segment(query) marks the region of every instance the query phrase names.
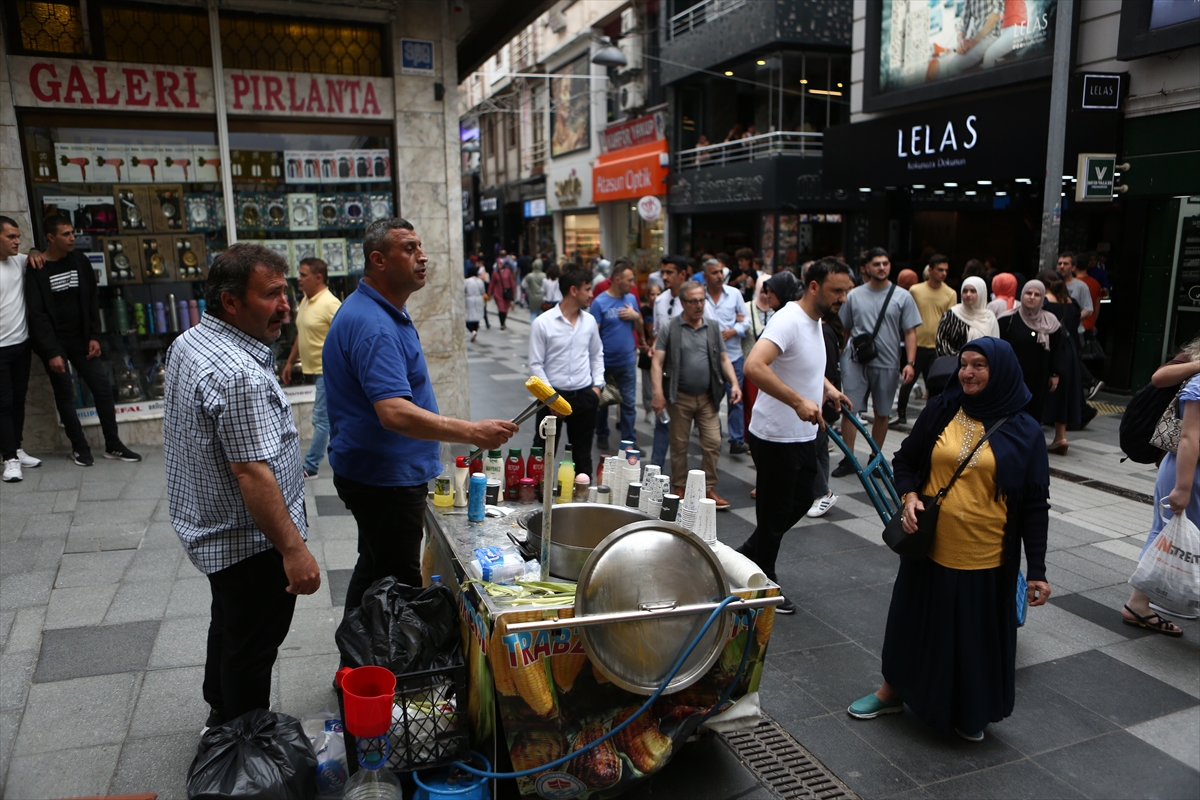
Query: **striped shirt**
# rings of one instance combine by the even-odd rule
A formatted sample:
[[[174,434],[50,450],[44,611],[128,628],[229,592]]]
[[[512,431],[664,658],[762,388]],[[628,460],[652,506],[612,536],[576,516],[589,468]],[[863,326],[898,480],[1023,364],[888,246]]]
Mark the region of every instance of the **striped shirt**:
[[[171,522],[194,566],[209,575],[272,547],[248,511],[229,462],[266,462],[278,483],[291,519],[303,538],[307,539],[305,497],[298,432],[294,425],[289,402],[274,377],[272,352],[268,346],[206,312],[198,325],[179,336],[167,352],[163,437]]]

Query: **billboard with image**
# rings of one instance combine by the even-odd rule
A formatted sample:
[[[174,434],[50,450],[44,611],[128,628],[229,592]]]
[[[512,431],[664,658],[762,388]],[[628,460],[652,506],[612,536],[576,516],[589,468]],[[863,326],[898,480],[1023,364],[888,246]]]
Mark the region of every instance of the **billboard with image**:
[[[554,71],[555,77],[550,78],[551,114],[551,156],[555,157],[590,148],[591,107],[589,63],[586,54]]]

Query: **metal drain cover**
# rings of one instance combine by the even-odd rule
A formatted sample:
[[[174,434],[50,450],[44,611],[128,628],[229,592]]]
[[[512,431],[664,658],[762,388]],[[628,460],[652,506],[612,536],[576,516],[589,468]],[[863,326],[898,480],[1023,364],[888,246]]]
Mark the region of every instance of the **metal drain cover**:
[[[721,735],[725,742],[761,783],[782,800],[805,798],[859,800],[858,796],[830,772],[785,730],[769,717],[765,716],[753,730]]]

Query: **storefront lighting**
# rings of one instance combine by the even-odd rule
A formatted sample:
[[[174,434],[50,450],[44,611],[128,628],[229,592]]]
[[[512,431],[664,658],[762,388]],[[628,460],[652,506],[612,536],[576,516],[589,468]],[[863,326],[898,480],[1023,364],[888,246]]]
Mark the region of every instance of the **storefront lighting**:
[[[871,191],[870,187],[860,187],[859,190],[860,192],[867,193]]]
[[[927,187],[926,186],[922,184],[920,185],[913,185],[912,188],[915,189],[924,189]]]
[[[798,82],[802,85],[807,85],[808,81],[807,79],[803,78]]]
[[[938,195],[944,195],[946,191],[942,190],[935,190],[934,189],[933,194]]]
[[[947,188],[956,188],[958,187],[958,183],[954,182],[945,182],[944,185]]]
[[[840,91],[830,90],[808,89],[809,93],[817,95],[838,96],[842,96],[843,93]]]
[[[982,186],[987,185],[992,185],[992,181],[988,180],[979,180],[978,179],[977,184]]]
[[[843,83],[840,82],[836,84],[838,88],[843,88]]]
[[[731,77],[734,75],[733,71],[726,71],[724,72],[725,76]]]
[[[764,66],[766,65],[766,61],[764,60],[757,60],[756,63],[759,66]]]
[[[997,196],[1007,196],[1007,192],[1003,191],[996,191],[995,194]]]
[[[1032,180],[1027,178],[1017,178],[1016,181],[1017,183],[1032,184]]]
[[[974,190],[968,190],[963,193],[967,196],[976,196],[977,192]]]

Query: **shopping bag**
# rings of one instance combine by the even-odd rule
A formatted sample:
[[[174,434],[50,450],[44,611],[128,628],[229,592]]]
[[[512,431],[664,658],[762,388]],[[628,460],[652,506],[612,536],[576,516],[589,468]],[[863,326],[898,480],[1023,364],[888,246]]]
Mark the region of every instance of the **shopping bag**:
[[[1143,554],[1129,584],[1145,594],[1154,602],[1164,608],[1192,614],[1200,613],[1200,530],[1183,514],[1175,514]]]
[[[1028,607],[1027,596],[1028,583],[1023,573],[1019,571],[1017,581],[1016,595],[1015,599],[1016,605],[1017,628],[1025,625]]]

